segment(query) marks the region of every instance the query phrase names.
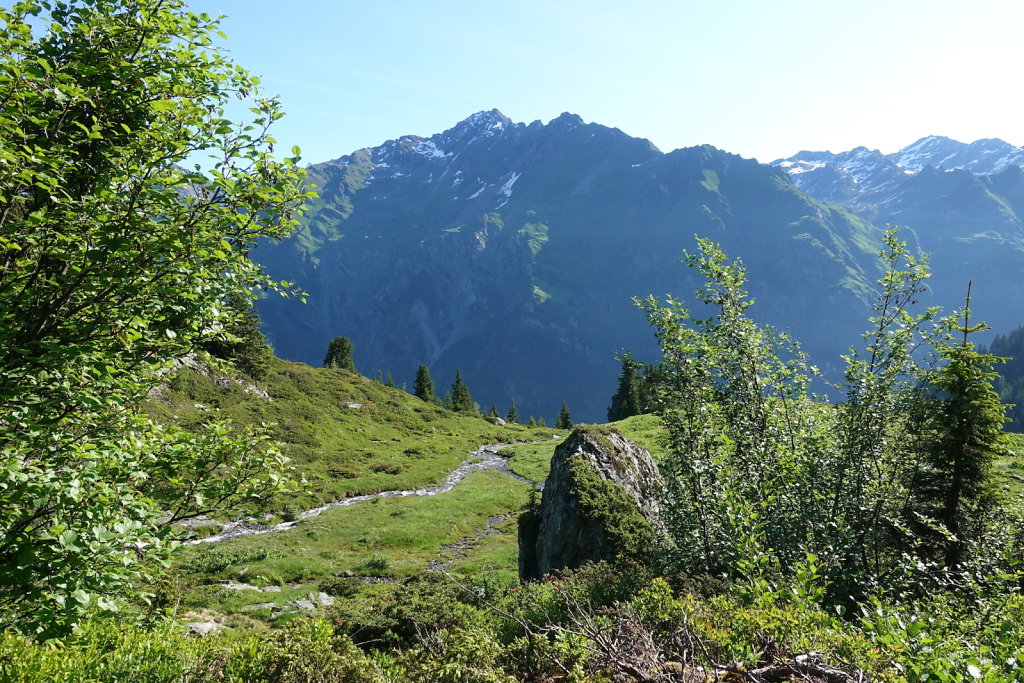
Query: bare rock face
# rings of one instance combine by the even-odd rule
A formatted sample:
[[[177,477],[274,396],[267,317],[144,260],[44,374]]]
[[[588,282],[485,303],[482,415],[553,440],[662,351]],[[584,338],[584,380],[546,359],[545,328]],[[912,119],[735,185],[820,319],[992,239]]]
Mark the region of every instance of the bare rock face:
[[[656,545],[659,527],[657,499],[662,487],[662,480],[648,452],[615,432],[592,426],[579,426],[555,450],[540,505],[520,517],[519,538],[519,571],[523,580],[536,579],[553,570],[578,567],[588,562],[614,559],[620,556],[642,558],[650,554]]]

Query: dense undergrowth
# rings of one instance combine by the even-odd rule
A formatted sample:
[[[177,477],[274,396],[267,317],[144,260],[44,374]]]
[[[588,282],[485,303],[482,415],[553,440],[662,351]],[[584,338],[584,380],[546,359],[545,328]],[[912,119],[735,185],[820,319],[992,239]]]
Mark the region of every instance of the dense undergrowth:
[[[160,620],[148,628],[104,618],[92,621],[58,644],[39,644],[9,632],[0,637],[0,677],[18,681],[439,681],[466,682],[519,681],[732,680],[725,675],[787,661],[827,662],[830,668],[880,681],[1013,681],[1024,677],[1024,599],[981,592],[968,601],[937,594],[903,606],[873,599],[855,613],[841,614],[823,608],[818,599],[824,589],[811,564],[793,580],[763,578],[726,585],[715,580],[659,574],[648,567],[593,565],[534,583],[457,580],[442,576],[418,578],[345,599],[319,617],[300,617],[278,628],[228,632],[202,639],[187,637],[178,623]]]

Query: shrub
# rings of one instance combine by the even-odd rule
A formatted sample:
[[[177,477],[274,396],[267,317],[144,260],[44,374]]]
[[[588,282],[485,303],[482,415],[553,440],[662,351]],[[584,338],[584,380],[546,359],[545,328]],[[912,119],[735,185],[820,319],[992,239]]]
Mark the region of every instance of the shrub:
[[[261,561],[269,557],[271,553],[269,549],[262,547],[247,547],[243,548],[231,547],[204,546],[200,545],[194,553],[178,563],[177,567],[181,571],[188,574],[215,573],[234,565]]]

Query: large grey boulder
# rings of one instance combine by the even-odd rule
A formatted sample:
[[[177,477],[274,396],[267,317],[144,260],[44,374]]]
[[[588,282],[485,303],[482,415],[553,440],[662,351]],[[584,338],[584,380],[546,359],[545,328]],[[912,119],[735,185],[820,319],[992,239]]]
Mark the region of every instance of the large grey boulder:
[[[578,426],[555,450],[539,507],[521,515],[519,532],[519,571],[523,580],[536,579],[553,570],[578,567],[586,563],[625,557],[641,557],[653,551],[659,535],[658,499],[664,485],[649,452],[615,432],[596,426]]]

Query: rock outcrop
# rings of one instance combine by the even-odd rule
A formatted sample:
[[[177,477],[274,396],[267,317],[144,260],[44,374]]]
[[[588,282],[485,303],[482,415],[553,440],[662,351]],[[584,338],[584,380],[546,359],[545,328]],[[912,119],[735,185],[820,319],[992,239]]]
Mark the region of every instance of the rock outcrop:
[[[659,528],[657,499],[662,486],[662,480],[648,452],[615,432],[592,426],[579,426],[555,450],[540,505],[521,516],[519,529],[520,575],[523,579],[536,579],[553,570],[578,567],[588,562],[614,559],[621,556],[641,559],[655,548]]]

